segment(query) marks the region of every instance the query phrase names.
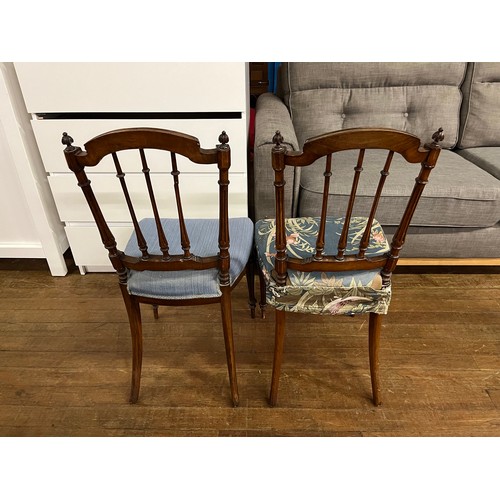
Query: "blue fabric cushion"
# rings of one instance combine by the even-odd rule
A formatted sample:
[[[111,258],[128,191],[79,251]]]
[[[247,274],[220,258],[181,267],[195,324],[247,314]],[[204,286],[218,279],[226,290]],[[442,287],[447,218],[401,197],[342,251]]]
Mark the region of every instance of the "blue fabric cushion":
[[[260,266],[266,281],[266,302],[276,308],[292,312],[302,312],[316,314],[346,314],[350,315],[370,312],[387,313],[391,294],[390,286],[383,287],[379,269],[365,271],[327,272],[303,272],[289,269],[286,286],[277,286],[270,273],[274,269],[276,224],[274,219],[258,220],[255,226],[255,242]],[[319,227],[319,218],[315,217],[285,219],[287,246],[287,256],[298,258],[310,258],[314,253]],[[344,223],[344,218],[327,217],[325,237],[325,255],[335,255]],[[367,223],[367,217],[353,217],[350,222],[345,256],[358,253],[359,244]],[[370,242],[366,252],[366,257],[373,257],[382,255],[389,251],[389,246],[380,224],[375,219],[372,225]]]
[[[139,271],[129,270],[128,283],[128,290],[130,294],[161,299],[180,299],[217,297],[221,295],[218,279],[218,269],[205,270],[163,271]],[[235,218],[229,220],[230,246],[230,281],[232,285],[245,268],[252,248],[253,238],[253,222],[248,218]],[[219,219],[189,219],[185,221],[191,245],[191,252],[197,256],[204,257],[216,255],[219,251],[218,245]],[[160,219],[169,244],[169,254],[183,254],[181,246],[179,224],[177,219]],[[152,217],[141,221],[139,225],[148,245],[148,252],[153,255],[161,255],[155,221]],[[127,244],[125,252],[128,256],[141,257],[134,231]]]

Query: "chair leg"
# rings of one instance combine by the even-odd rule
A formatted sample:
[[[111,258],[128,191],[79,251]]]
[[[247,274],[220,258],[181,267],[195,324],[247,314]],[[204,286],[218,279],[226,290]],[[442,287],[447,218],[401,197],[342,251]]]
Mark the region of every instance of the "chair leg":
[[[246,270],[247,290],[248,288],[249,303],[251,318],[255,318],[256,303],[255,292],[255,264],[252,256],[251,255],[248,264],[247,262]]]
[[[132,374],[130,398],[129,399],[130,403],[136,403],[139,397],[142,363],[143,342],[142,341],[142,325],[140,307],[139,301],[134,297],[129,295],[126,286],[121,286],[123,296],[129,319],[132,343]]]
[[[155,320],[159,319],[159,314],[158,309],[159,311],[159,306],[155,304],[153,306],[154,318]]]
[[[264,276],[260,268],[258,268],[259,285],[260,289],[260,300],[259,305],[261,312],[261,318],[263,319],[265,318],[266,298],[266,285]]]
[[[379,350],[382,316],[376,313],[370,313],[369,326],[369,351],[370,369],[373,400],[374,405],[377,406],[381,405],[381,394],[379,380]]]
[[[221,312],[225,346],[231,393],[233,405],[234,407],[238,406],[239,402],[238,388],[237,384],[236,367],[233,336],[232,319],[231,292],[229,286],[222,286],[221,289],[222,293],[221,302]]]
[[[276,317],[275,328],[275,342],[274,353],[273,368],[269,403],[273,408],[276,404],[277,400],[279,381],[284,347],[285,327],[285,312],[281,310],[276,309],[275,313]]]

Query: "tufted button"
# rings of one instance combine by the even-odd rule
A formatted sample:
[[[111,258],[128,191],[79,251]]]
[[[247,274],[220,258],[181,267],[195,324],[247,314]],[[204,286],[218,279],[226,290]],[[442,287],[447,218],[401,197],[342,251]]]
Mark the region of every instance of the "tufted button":
[[[403,113],[404,117],[408,117],[409,116],[408,112],[405,112]]]
[[[344,120],[346,118],[346,114],[344,113],[342,113],[341,116]]]

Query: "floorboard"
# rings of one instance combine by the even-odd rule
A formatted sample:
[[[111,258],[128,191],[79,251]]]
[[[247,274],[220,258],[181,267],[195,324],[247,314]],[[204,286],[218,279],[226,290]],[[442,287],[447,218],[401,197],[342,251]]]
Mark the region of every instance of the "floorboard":
[[[269,409],[267,402],[271,370],[275,314],[269,309],[266,318],[250,319],[244,279],[233,293],[233,316],[241,406],[232,409],[231,404],[218,304],[198,307],[160,308],[160,319],[155,321],[150,306],[142,306],[144,326],[144,356],[141,395],[137,405],[127,404],[130,372],[130,341],[126,314],[114,274],[94,273],[81,276],[74,265],[66,277],[52,277],[42,260],[0,259],[0,436],[158,436],[257,437],[280,436],[338,437],[381,436],[500,436],[500,275],[496,269],[468,269],[404,268],[394,275],[392,308],[383,322],[381,352],[382,407],[372,407],[368,366],[366,317],[327,317],[287,314],[287,332],[278,407]]]

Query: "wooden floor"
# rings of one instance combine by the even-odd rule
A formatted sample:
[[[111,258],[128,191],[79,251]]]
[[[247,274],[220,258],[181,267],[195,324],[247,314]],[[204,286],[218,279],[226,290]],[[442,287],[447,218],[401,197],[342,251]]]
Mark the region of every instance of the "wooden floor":
[[[0,436],[500,436],[500,274],[494,270],[466,269],[443,272],[433,269],[404,269],[394,276],[394,292],[389,315],[383,321],[381,355],[382,407],[372,406],[367,349],[367,317],[323,317],[289,314],[278,408],[271,409],[267,404],[273,348],[273,311],[265,320],[249,318],[245,282],[241,282],[234,292],[234,321],[240,396],[240,407],[231,408],[218,304],[192,308],[160,308],[160,320],[154,321],[151,307],[143,307],[144,335],[144,357],[141,395],[138,405],[127,404],[130,370],[130,343],[127,319],[115,276],[109,273],[80,275],[74,265],[67,277],[51,277],[44,261],[0,260]]]

